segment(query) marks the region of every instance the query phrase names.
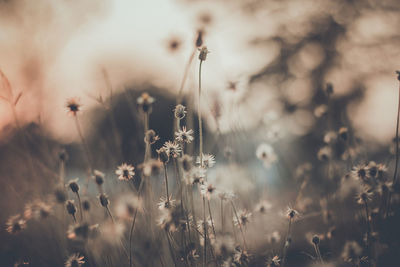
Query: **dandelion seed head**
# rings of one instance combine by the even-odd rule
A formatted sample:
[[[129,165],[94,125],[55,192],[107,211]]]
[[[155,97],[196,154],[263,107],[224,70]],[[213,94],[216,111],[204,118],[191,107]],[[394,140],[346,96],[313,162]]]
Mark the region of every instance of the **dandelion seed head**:
[[[124,163],[120,165],[115,172],[118,176],[119,181],[120,180],[124,180],[128,181],[132,179],[135,174],[133,166],[125,163]]]
[[[370,177],[369,169],[368,165],[362,164],[353,167],[351,174],[353,178],[360,180],[364,182],[368,182],[367,181]]]
[[[250,223],[251,219],[252,213],[245,210],[241,210],[237,212],[237,216],[238,217],[234,216],[234,224],[239,227],[244,226],[245,226]]]

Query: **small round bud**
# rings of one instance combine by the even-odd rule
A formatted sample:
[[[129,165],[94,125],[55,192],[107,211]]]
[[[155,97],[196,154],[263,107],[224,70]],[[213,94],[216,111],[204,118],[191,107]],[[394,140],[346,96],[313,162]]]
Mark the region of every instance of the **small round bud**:
[[[201,61],[205,61],[207,57],[208,53],[210,53],[210,52],[207,48],[206,46],[202,47],[201,49],[199,48],[200,53],[199,54],[199,60]]]
[[[316,245],[318,245],[320,243],[320,239],[318,235],[314,235],[312,239],[312,243]]]
[[[103,193],[102,192],[99,196],[100,203],[103,207],[107,207],[109,204],[109,200],[107,195]]]
[[[145,137],[144,139],[145,143],[149,144],[153,144],[157,141],[159,140],[159,136],[155,133],[155,131],[151,129],[146,132]]]
[[[58,156],[61,162],[62,161],[64,162],[67,161],[68,157],[68,155],[65,149],[63,149],[59,152]]]
[[[77,183],[78,179],[73,179],[75,180],[71,180],[68,185],[70,188],[72,192],[77,193],[78,193],[79,189],[80,189],[78,184]]]
[[[104,182],[104,177],[105,177],[104,173],[101,172],[97,170],[95,170],[94,173],[94,178],[97,185],[101,186]]]
[[[75,214],[77,210],[76,208],[73,200],[68,200],[66,203],[66,208],[68,213],[72,215],[74,215]]]
[[[175,118],[179,119],[183,119],[185,117],[186,113],[187,113],[185,109],[186,109],[186,107],[180,104],[179,104],[175,107],[174,112]]]
[[[202,36],[203,36],[203,32],[202,30],[198,30],[198,32],[195,44],[197,48],[198,47],[201,47],[203,43]]]
[[[155,101],[156,100],[147,93],[148,92],[143,92],[140,97],[137,98],[137,103],[139,107],[143,112],[148,113],[146,112],[151,112],[152,105]]]

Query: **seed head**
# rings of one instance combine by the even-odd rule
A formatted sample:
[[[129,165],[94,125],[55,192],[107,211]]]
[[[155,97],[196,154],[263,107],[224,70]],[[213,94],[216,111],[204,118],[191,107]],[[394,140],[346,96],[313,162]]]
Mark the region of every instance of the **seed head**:
[[[15,216],[11,216],[6,223],[6,231],[12,234],[16,234],[20,232],[26,228],[26,221],[23,219],[22,219],[20,215],[13,215]]]
[[[318,245],[320,243],[320,239],[318,235],[314,235],[312,238],[312,243],[316,245]]]
[[[182,129],[178,130],[178,132],[175,132],[176,140],[176,141],[184,143],[190,143],[194,140],[193,133],[193,129],[187,130],[185,126],[183,126]]]
[[[85,263],[84,258],[84,256],[82,256],[78,253],[74,254],[72,254],[67,260],[65,263],[65,267],[80,267]]]
[[[105,174],[97,170],[94,170],[94,174],[93,177],[97,185],[100,186],[104,183]]]
[[[61,204],[64,204],[67,198],[64,190],[60,188],[56,188],[58,189],[55,189],[54,194],[57,202]]]
[[[179,104],[175,107],[174,112],[175,118],[180,119],[180,120],[184,118],[187,112],[186,109],[186,107],[180,104]]]
[[[200,48],[202,46],[203,42],[203,30],[198,30],[197,35],[196,41],[195,43],[196,47]]]
[[[119,181],[120,180],[124,180],[128,181],[132,179],[135,174],[133,166],[125,163],[124,163],[120,165],[115,172],[118,176]]]
[[[159,159],[162,163],[166,164],[169,160],[169,155],[168,150],[164,147],[159,148],[161,149],[156,150],[158,154]]]
[[[286,214],[288,218],[294,220],[292,219],[296,219],[299,215],[299,212],[289,207],[288,208],[286,212]]]
[[[163,146],[169,157],[176,158],[178,158],[181,154],[182,150],[179,144],[175,142],[167,141]]]
[[[151,112],[151,110],[152,106],[155,101],[156,100],[147,93],[148,92],[143,92],[140,97],[137,98],[137,102],[139,109],[145,113],[150,112]]]
[[[74,216],[77,210],[75,204],[74,205],[74,200],[67,200],[66,205],[67,212],[69,213],[69,214]]]
[[[77,114],[81,109],[81,104],[80,104],[78,99],[76,98],[71,98],[67,100],[66,104],[66,108],[68,113],[74,116],[78,115]]]
[[[151,145],[152,144],[153,144],[157,141],[159,140],[159,136],[155,133],[155,131],[150,129],[150,130],[147,131],[145,135],[144,142]]]
[[[79,187],[78,183],[76,182],[80,179],[77,178],[76,179],[70,180],[68,184],[68,185],[70,188],[72,192],[77,193],[78,193],[80,188]]]
[[[199,56],[199,60],[201,61],[205,61],[207,57],[208,53],[210,53],[210,52],[207,48],[206,46],[201,47],[203,48],[198,48],[199,52],[200,50]]]
[[[100,203],[103,207],[107,207],[109,204],[110,203],[107,195],[103,193],[102,193],[97,197],[99,197]]]

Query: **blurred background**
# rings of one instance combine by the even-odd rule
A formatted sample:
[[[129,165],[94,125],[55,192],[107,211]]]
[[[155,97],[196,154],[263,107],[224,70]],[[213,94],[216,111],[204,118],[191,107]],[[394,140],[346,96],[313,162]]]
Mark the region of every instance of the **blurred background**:
[[[150,119],[150,127],[162,138],[152,153],[164,142],[173,138],[173,113],[186,67],[189,73],[183,90],[185,104],[192,113],[193,121],[191,126],[197,133],[197,94],[199,61],[196,54],[193,61],[188,65],[199,30],[203,35],[203,43],[211,51],[202,67],[202,113],[205,118],[205,151],[216,155],[218,165],[210,171],[210,178],[216,185],[236,192],[246,200],[242,207],[250,209],[263,197],[273,203],[276,211],[285,209],[287,205],[299,205],[297,200],[303,172],[311,173],[311,184],[299,210],[309,213],[320,207],[319,199],[328,194],[354,200],[354,196],[340,186],[341,178],[353,165],[372,160],[388,164],[389,172],[393,170],[393,142],[397,112],[398,84],[395,72],[400,66],[400,2],[396,0],[337,0],[329,1],[307,0],[249,0],[209,1],[157,0],[147,1],[112,0],[51,1],[1,0],[0,5],[0,68],[2,75],[0,82],[0,193],[1,222],[3,226],[8,217],[21,210],[26,202],[40,195],[51,193],[59,167],[58,153],[63,149],[68,151],[67,180],[85,176],[85,159],[73,118],[66,113],[65,104],[68,98],[77,97],[82,105],[80,122],[96,167],[110,176],[105,185],[116,195],[124,190],[117,186],[114,171],[119,164],[126,161],[135,165],[142,163],[144,150],[142,118],[136,109],[136,99],[146,90],[156,99]],[[337,158],[340,162],[331,163],[321,162],[322,148],[330,146],[342,127],[349,132],[349,144],[335,143],[335,151],[327,153],[329,158]],[[15,253],[10,236],[1,230],[1,256],[7,263],[19,258],[21,253]],[[257,149],[261,143],[272,144],[278,160],[269,166],[257,159]],[[275,219],[264,230],[261,238],[256,230],[247,233],[254,239],[254,247],[262,250],[262,238],[279,228],[281,220]],[[343,224],[355,214],[343,210]],[[344,236],[357,228],[357,223],[344,229]],[[302,253],[294,254],[293,260],[302,258]],[[255,225],[262,227],[265,218]],[[32,168],[25,168],[28,161]]]

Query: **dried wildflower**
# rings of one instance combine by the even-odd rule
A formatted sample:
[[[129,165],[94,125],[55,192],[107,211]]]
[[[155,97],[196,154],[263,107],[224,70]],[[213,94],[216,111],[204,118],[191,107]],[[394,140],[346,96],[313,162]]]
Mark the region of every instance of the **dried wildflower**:
[[[243,266],[242,265],[246,266],[250,261],[250,255],[247,253],[248,252],[239,248],[236,248],[236,250],[233,258],[235,263],[239,264],[239,266]]]
[[[77,211],[76,207],[74,203],[74,200],[67,200],[66,203],[66,207],[67,211],[70,215],[75,216],[76,211]]]
[[[316,245],[318,245],[320,242],[320,237],[318,235],[314,235],[312,238],[311,242]]]
[[[140,97],[137,98],[137,103],[141,111],[146,112],[144,113],[151,112],[152,105],[155,101],[156,100],[147,93],[148,92],[143,92]]]
[[[259,202],[256,206],[255,211],[260,213],[264,213],[268,210],[272,208],[272,204],[270,202],[266,201],[263,201]]]
[[[82,256],[78,253],[74,254],[72,254],[67,260],[65,263],[65,267],[80,267],[85,263],[84,258],[84,256]]]
[[[275,255],[274,257],[268,259],[266,263],[268,267],[269,266],[280,266],[281,260],[279,257],[280,256]]]
[[[332,150],[329,146],[325,146],[323,147],[318,151],[317,156],[320,161],[327,161],[331,159],[332,155]]]
[[[188,144],[192,142],[194,140],[193,133],[194,133],[192,129],[188,130],[187,130],[185,126],[183,126],[182,129],[178,130],[178,132],[175,132],[176,140],[176,141],[181,142],[188,143]]]
[[[294,220],[299,217],[299,212],[289,207],[288,207],[286,212],[286,216],[290,219]]]
[[[182,150],[179,144],[175,142],[167,141],[163,146],[165,150],[169,156],[169,157],[176,158],[180,156],[182,151]]]
[[[128,181],[132,179],[135,174],[133,166],[125,163],[124,163],[120,165],[115,172],[118,176],[119,181],[120,180],[124,180]]]
[[[180,104],[179,104],[175,107],[174,112],[174,114],[175,118],[180,119],[180,120],[184,118],[187,112],[186,109],[186,107]]]
[[[203,164],[201,164],[200,159],[200,157],[197,157],[196,163],[202,166],[206,169],[210,168],[214,166],[216,162],[215,160],[215,156],[210,154],[203,154],[202,161],[203,159]]]
[[[164,209],[161,216],[158,221],[158,224],[163,230],[171,232],[177,231],[180,227],[183,221],[185,221],[185,220],[182,216],[181,209],[176,207],[172,207],[168,209]]]
[[[207,230],[207,235],[210,236],[212,227],[212,222],[210,217],[207,217],[206,221],[202,220],[203,219],[198,219],[197,222],[197,229],[201,235],[204,235],[204,228],[208,229]]]
[[[19,215],[10,216],[6,223],[6,231],[12,234],[17,234],[26,228],[26,221]]]
[[[200,193],[204,196],[206,196],[209,200],[214,193],[215,193],[216,189],[213,185],[206,182],[200,186]]]
[[[238,215],[238,217],[234,216],[234,224],[237,226],[246,226],[250,221],[250,219],[252,215],[253,214],[244,210],[240,210],[237,215]]]
[[[168,209],[175,207],[175,204],[176,200],[172,199],[172,196],[169,196],[169,198],[163,197],[160,198],[160,202],[157,205],[159,209],[159,210],[163,210]]]
[[[100,186],[104,183],[105,174],[97,170],[94,170],[93,177],[97,185]]]
[[[210,53],[210,52],[207,48],[206,46],[201,47],[203,48],[198,48],[199,52],[200,50],[199,56],[199,60],[201,61],[205,61],[207,57],[208,53]]]
[[[24,218],[27,219],[33,219],[31,218],[40,219],[44,219],[48,217],[50,215],[52,207],[48,204],[42,201],[38,200],[31,203],[29,203],[25,206],[24,213]]]
[[[274,163],[277,161],[277,156],[274,151],[273,147],[268,144],[263,143],[259,145],[256,150],[256,154],[257,158],[261,160],[266,168],[268,168]]]
[[[55,189],[54,194],[55,197],[57,202],[61,204],[64,204],[67,198],[66,194],[64,190],[60,188],[56,188],[58,189]]]
[[[76,98],[71,98],[67,100],[66,104],[66,108],[68,113],[74,116],[81,110],[81,104],[80,104],[78,99]]]
[[[189,172],[191,170],[192,166],[193,158],[190,156],[186,154],[184,154],[180,159],[180,161],[182,165],[183,169],[185,172]]]
[[[77,179],[70,180],[67,185],[71,190],[72,192],[77,193],[78,193],[80,188],[79,187],[78,183],[76,182],[80,179],[79,178],[75,178]]]
[[[154,132],[156,131],[149,129],[151,130],[148,130],[145,134],[144,142],[151,145],[152,144],[153,144],[160,139],[158,135]]]
[[[362,205],[371,200],[373,196],[373,193],[369,187],[364,186],[361,192],[358,194],[357,199],[357,203]]]
[[[169,155],[168,150],[164,147],[159,148],[161,149],[156,150],[158,154],[159,160],[164,164],[168,163],[169,159]]]
[[[353,168],[351,172],[352,177],[359,180],[366,182],[370,177],[369,169],[368,165],[362,164],[361,164],[354,167]]]
[[[100,193],[98,197],[100,201],[100,203],[103,207],[107,207],[109,204],[110,203],[109,200],[108,196],[104,193]]]

